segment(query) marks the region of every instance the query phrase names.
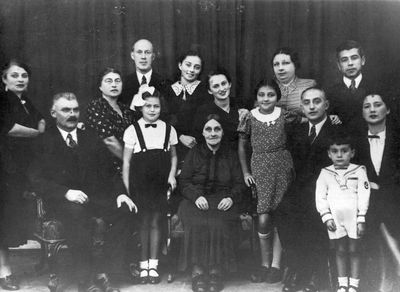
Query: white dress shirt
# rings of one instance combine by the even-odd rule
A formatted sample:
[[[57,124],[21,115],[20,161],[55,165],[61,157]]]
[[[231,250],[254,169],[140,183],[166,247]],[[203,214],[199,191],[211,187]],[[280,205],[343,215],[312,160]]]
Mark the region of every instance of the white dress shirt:
[[[378,175],[380,171],[382,160],[384,150],[386,135],[386,128],[385,130],[379,133],[375,134],[373,134],[368,131],[368,135],[376,135],[380,137],[378,138],[368,138],[370,146],[370,156],[375,170]]]
[[[139,73],[141,72],[136,71],[136,74],[138,79],[139,85],[140,85],[142,81],[142,77],[145,76],[146,80],[146,84],[149,84],[151,80],[152,72],[152,68],[150,71],[145,74]]]
[[[327,119],[327,117],[325,117],[322,121],[317,124],[314,125],[316,130],[316,138],[319,134],[319,131],[320,133],[322,127]],[[308,135],[310,135],[312,126],[313,126],[313,124],[309,122],[309,130]]]
[[[78,143],[77,132],[77,128],[76,128],[70,132],[68,132],[58,127],[57,127],[61,134],[64,140],[68,147],[69,145],[69,141],[67,141],[67,138],[68,134],[71,134],[73,140],[77,143]]]
[[[362,79],[362,75],[361,73],[354,79],[355,81],[355,87],[358,88],[360,83]],[[343,80],[345,84],[348,87],[346,88],[350,88],[352,80],[353,79],[348,78],[345,76],[343,76]]]

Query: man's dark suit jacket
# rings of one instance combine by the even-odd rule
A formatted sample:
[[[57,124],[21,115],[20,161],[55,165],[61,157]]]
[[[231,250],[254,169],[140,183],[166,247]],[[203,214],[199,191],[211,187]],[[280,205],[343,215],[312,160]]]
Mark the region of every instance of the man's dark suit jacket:
[[[333,86],[329,87],[326,93],[330,104],[329,109],[329,114],[334,115],[338,115],[344,126],[349,127],[352,131],[358,128],[359,125],[364,124],[364,121],[362,117],[362,106],[363,100],[371,91],[376,89],[376,83],[368,79],[363,75],[363,77],[357,89],[354,93],[350,90],[342,80],[338,83],[334,84]]]
[[[72,149],[67,146],[62,136],[57,127],[52,127],[45,132],[40,138],[36,147],[36,156],[33,163],[30,168],[29,175],[34,191],[39,193],[45,200],[49,200],[57,202],[57,200],[65,200],[65,194],[69,189],[82,190],[89,198],[90,202],[95,203],[100,203],[116,204],[115,199],[121,194],[127,194],[121,178],[120,177],[113,166],[111,154],[102,141],[98,138],[96,134],[86,130],[77,130],[78,144],[76,148]]]
[[[296,173],[295,180],[284,197],[278,209],[278,228],[281,227],[282,242],[283,246],[293,244],[300,244],[296,238],[302,235],[308,241],[316,237],[316,244],[325,238],[323,234],[321,238],[301,233],[300,229],[304,227],[313,231],[313,234],[321,234],[317,232],[326,232],[315,206],[315,192],[316,182],[322,168],[332,164],[327,153],[330,135],[337,129],[337,126],[333,125],[328,117],[320,131],[312,144],[310,144],[309,137],[309,123],[304,123],[296,126],[289,130],[288,135],[289,139],[288,144],[293,160]]]
[[[394,130],[392,126],[387,126],[384,150],[379,175],[376,172],[371,159],[370,152],[370,146],[368,138],[368,133],[366,129],[358,135],[359,139],[356,148],[356,162],[366,166],[369,181],[379,184],[380,190],[371,192],[369,208],[367,214],[367,225],[373,225],[385,222],[391,230],[397,230],[396,234],[400,236],[400,231],[397,231],[400,223],[400,136],[398,132]]]
[[[128,75],[124,78],[123,83],[123,87],[122,92],[119,98],[119,101],[129,106],[130,106],[131,103],[134,95],[138,92],[140,85],[136,72],[133,73]],[[153,71],[151,77],[149,84],[149,86],[153,86],[164,95],[166,93],[167,83],[169,83],[165,80],[158,74]]]

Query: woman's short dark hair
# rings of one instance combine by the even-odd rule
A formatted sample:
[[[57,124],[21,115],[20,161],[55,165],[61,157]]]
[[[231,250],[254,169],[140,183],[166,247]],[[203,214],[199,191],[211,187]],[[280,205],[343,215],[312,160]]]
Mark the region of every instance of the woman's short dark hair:
[[[386,94],[380,93],[380,91],[376,91],[372,90],[365,95],[363,99],[363,104],[365,100],[368,96],[379,96],[385,105],[387,109],[390,109],[391,107],[391,101],[387,96]]]
[[[207,76],[207,82],[209,90],[210,88],[210,81],[211,77],[218,75],[224,75],[229,83],[231,83],[231,78],[228,72],[225,68],[221,67],[219,67],[214,70],[210,71]]]
[[[200,58],[201,62],[202,68],[204,67],[204,62],[202,56],[198,50],[195,50],[191,49],[182,53],[178,58],[178,62],[181,63],[189,56],[196,56]]]
[[[184,52],[180,55],[179,54],[178,60],[177,58],[178,63],[183,63],[184,60],[189,56],[195,56],[199,58],[200,58],[201,64],[201,69],[199,75],[200,76],[203,70],[205,62],[204,61],[202,56],[198,50],[190,49]],[[177,73],[177,78],[179,79],[181,75],[181,74],[180,70],[178,75]]]
[[[30,67],[26,64],[16,59],[12,59],[6,63],[2,68],[1,75],[2,73],[2,78],[5,78],[6,75],[8,70],[10,69],[10,67],[14,66],[14,65],[22,68],[27,72],[29,77],[31,76],[31,72]]]
[[[260,88],[265,87],[271,87],[275,92],[277,96],[277,100],[278,102],[281,98],[281,91],[278,84],[277,83],[274,79],[264,79],[257,83],[257,84],[254,91],[255,95],[256,100],[257,99],[257,95]]]
[[[272,57],[271,60],[271,65],[273,68],[273,61],[276,55],[281,54],[289,55],[291,60],[292,61],[294,65],[296,70],[299,69],[300,69],[301,65],[300,60],[298,54],[298,52],[291,48],[287,47],[282,47],[280,48],[279,48],[274,52]]]
[[[116,69],[111,67],[108,67],[104,69],[99,73],[97,81],[97,86],[100,87],[103,79],[105,75],[109,74],[110,73],[114,73],[120,75],[121,78],[122,76],[122,75],[120,71]]]

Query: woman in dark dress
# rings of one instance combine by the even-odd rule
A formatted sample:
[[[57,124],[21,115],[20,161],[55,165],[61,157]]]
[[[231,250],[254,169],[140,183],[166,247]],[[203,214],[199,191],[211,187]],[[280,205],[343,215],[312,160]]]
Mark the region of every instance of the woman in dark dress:
[[[193,134],[199,141],[201,138],[204,118],[211,114],[216,114],[220,117],[220,121],[224,130],[224,134],[223,141],[228,144],[232,149],[237,150],[238,146],[238,134],[237,129],[239,122],[239,117],[245,114],[249,111],[245,109],[239,109],[235,100],[231,96],[231,85],[232,87],[231,79],[227,71],[223,68],[219,68],[210,72],[207,77],[208,89],[209,93],[213,95],[213,100],[203,105],[197,109],[193,124]]]
[[[181,204],[178,213],[184,225],[184,246],[181,251],[180,264],[181,271],[192,267],[192,290],[197,291],[219,291],[223,288],[222,279],[222,271],[230,271],[235,270],[234,237],[235,228],[238,221],[237,205],[245,188],[241,175],[241,171],[237,153],[228,147],[222,146],[221,141],[224,132],[218,115],[209,115],[203,122],[203,135],[206,143],[201,143],[192,148],[186,157],[179,180],[179,186],[184,199]]]
[[[178,63],[180,78],[168,88],[168,92],[166,97],[168,105],[169,117],[169,121],[175,128],[177,132],[179,141],[177,149],[179,162],[182,162],[188,150],[198,143],[192,132],[193,119],[198,107],[212,100],[210,95],[207,90],[207,84],[198,79],[204,65],[202,58],[199,53],[193,50],[189,50],[180,56]]]
[[[123,134],[127,127],[133,123],[134,119],[134,112],[126,105],[117,101],[122,91],[122,81],[120,72],[113,68],[106,68],[100,73],[98,81],[99,90],[101,91],[102,96],[94,99],[88,104],[87,111],[87,116],[85,124],[87,127],[93,129],[104,142],[115,158],[114,160],[114,164],[119,173],[123,173],[122,172]]]
[[[0,200],[0,223],[0,286],[6,290],[18,290],[19,287],[15,278],[12,274],[10,265],[8,259],[8,248],[18,246],[25,243],[29,232],[26,214],[29,214],[26,203],[23,198],[23,193],[29,190],[28,181],[26,175],[26,170],[32,158],[33,154],[32,147],[33,139],[44,132],[46,124],[42,116],[35,108],[25,94],[29,83],[30,71],[26,65],[13,60],[5,65],[2,71],[2,81],[5,86],[4,91],[0,93],[1,118],[0,133],[1,137],[0,141],[1,163],[1,179],[5,187],[2,191]]]

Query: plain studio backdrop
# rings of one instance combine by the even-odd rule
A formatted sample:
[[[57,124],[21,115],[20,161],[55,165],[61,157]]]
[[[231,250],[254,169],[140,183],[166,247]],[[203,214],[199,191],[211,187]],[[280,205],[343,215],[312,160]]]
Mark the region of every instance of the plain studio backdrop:
[[[83,106],[91,99],[100,96],[96,84],[98,71],[107,66],[113,66],[126,74],[135,70],[130,55],[132,45],[137,39],[146,38],[152,41],[155,47],[156,59],[153,65],[154,70],[170,80],[177,80],[177,57],[188,48],[198,48],[202,54],[205,64],[202,77],[217,64],[226,67],[233,77],[233,95],[248,101],[254,97],[253,88],[259,79],[272,75],[270,59],[274,49],[283,46],[289,46],[298,50],[302,65],[297,76],[316,79],[323,86],[328,86],[339,79],[334,48],[345,39],[356,39],[364,46],[367,59],[365,70],[372,78],[383,80],[389,86],[399,85],[400,59],[400,1],[317,1],[215,0],[0,0],[0,64],[11,58],[18,58],[29,64],[32,70],[28,95],[36,106],[45,114],[53,94],[62,91],[71,91],[77,94]]]

